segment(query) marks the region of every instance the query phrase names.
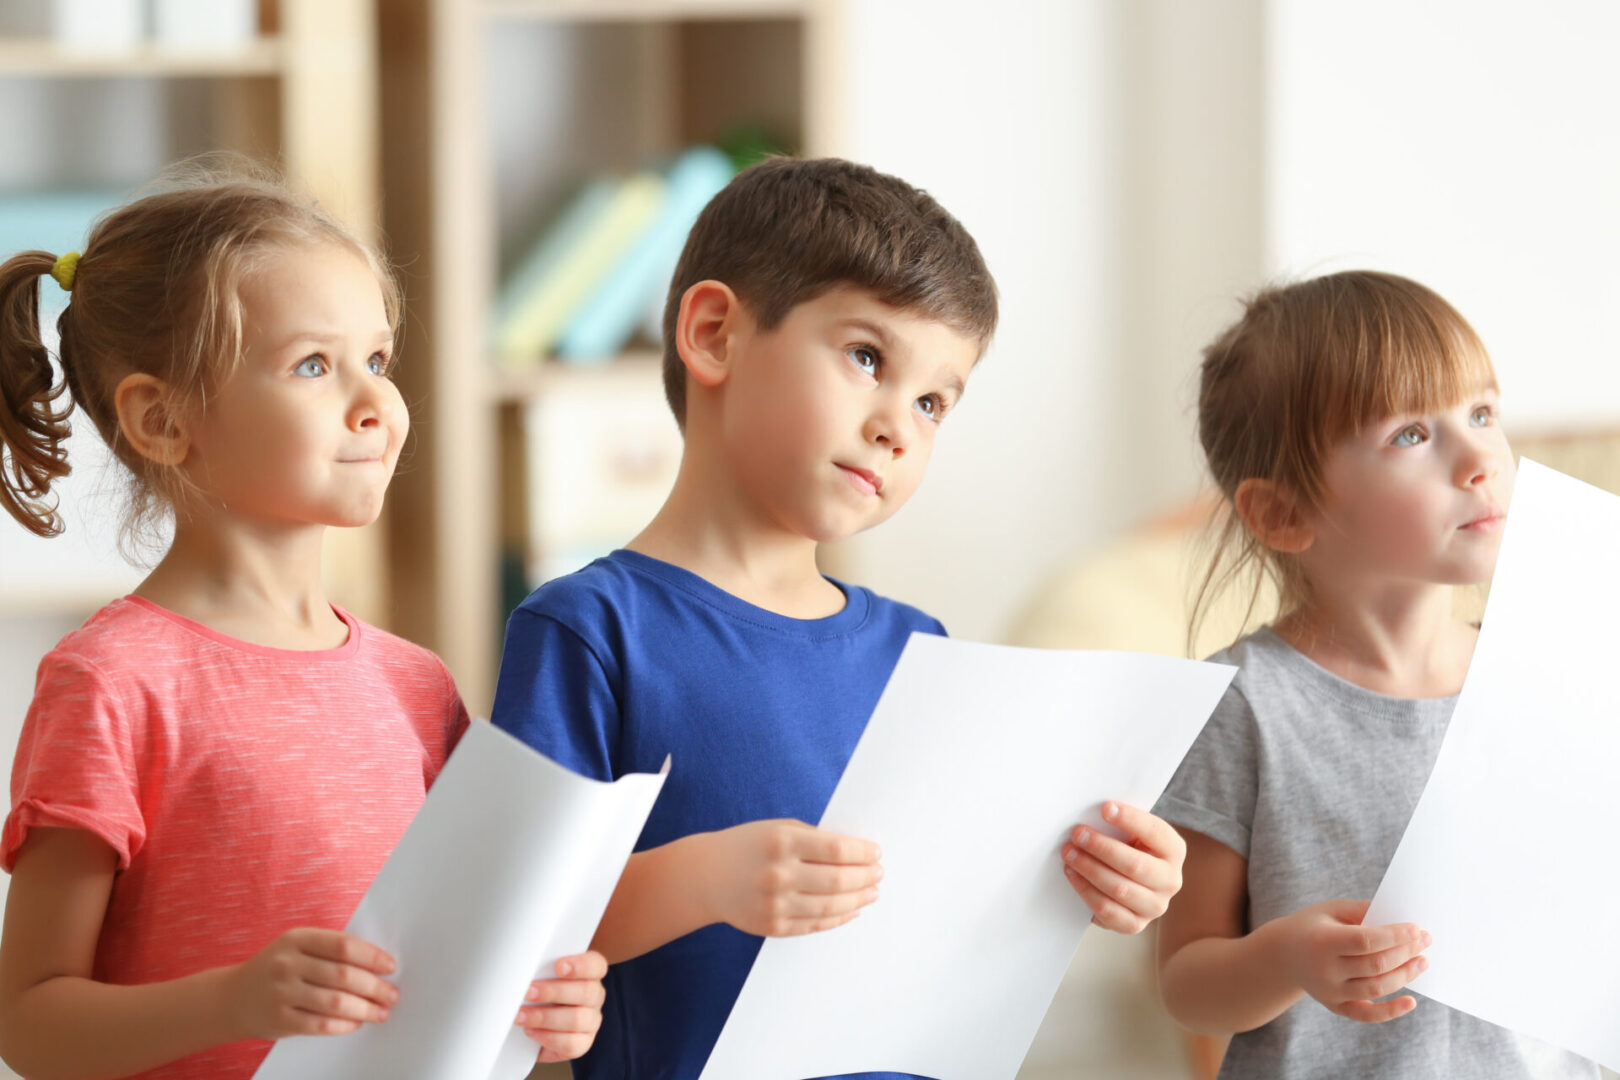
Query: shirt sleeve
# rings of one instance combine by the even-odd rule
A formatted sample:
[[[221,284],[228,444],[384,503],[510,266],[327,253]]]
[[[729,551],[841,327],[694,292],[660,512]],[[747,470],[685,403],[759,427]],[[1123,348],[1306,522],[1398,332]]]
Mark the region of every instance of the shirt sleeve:
[[[147,830],[141,806],[140,765],[134,748],[143,742],[132,729],[133,721],[102,672],[91,662],[73,654],[52,651],[40,664],[35,692],[21,732],[12,771],[11,806],[0,839],[0,867],[10,873],[31,828],[44,826],[86,829],[106,842],[117,853],[119,870],[125,870],[144,842]]]
[[[470,721],[469,713],[448,669],[439,661],[439,667],[446,685],[446,707],[443,722],[443,733],[442,750],[431,763],[431,770],[425,777],[426,786],[431,787],[468,728]]]
[[[1254,710],[1236,682],[1229,687],[1154,808],[1154,813],[1175,825],[1208,835],[1247,859],[1258,791],[1259,741]]]
[[[607,781],[616,780],[621,713],[614,683],[601,657],[578,633],[550,616],[520,608],[509,619],[491,721],[558,763],[590,778]]]

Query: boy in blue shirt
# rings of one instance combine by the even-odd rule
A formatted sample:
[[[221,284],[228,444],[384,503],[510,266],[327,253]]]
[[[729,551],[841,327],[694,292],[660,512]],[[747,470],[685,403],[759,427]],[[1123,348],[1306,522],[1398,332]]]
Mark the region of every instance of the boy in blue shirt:
[[[816,547],[879,524],[900,508],[920,484],[939,425],[957,403],[997,321],[995,286],[971,236],[929,196],[894,178],[846,161],[782,159],[746,169],[704,209],[688,238],[665,305],[664,389],[686,440],[679,473],[666,505],[627,547],[536,590],[510,618],[492,721],[568,767],[603,780],[658,769],[669,754],[675,763],[592,943],[612,963],[595,1047],[573,1067],[579,1080],[690,1080],[702,1070],[763,938],[836,929],[877,898],[882,871],[875,842],[814,829],[910,633],[945,633],[940,623],[915,609],[821,575]],[[1171,827],[1147,813],[1111,803],[1105,812],[1132,840],[1127,844],[1078,827],[1063,850],[1064,870],[1101,925],[1134,933],[1160,914],[1179,885],[1183,844]]]

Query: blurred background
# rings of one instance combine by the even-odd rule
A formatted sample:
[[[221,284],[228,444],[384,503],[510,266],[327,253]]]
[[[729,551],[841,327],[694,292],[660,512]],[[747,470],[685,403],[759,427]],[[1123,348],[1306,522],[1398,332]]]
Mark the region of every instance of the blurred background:
[[[1270,280],[1356,266],[1392,269],[1436,287],[1474,323],[1497,360],[1509,433],[1590,461],[1620,457],[1620,358],[1613,328],[1620,310],[1620,7],[1605,0],[1359,0],[494,0],[4,0],[0,19],[0,250],[78,248],[91,220],[186,154],[226,147],[274,162],[396,259],[409,297],[400,377],[416,427],[383,522],[331,540],[330,587],[339,603],[442,654],[475,712],[488,712],[506,611],[531,587],[626,540],[659,505],[679,455],[679,436],[661,401],[652,318],[690,216],[733,169],[771,151],[857,158],[928,189],[974,233],[1002,289],[1002,329],[936,450],[928,483],[896,520],[827,552],[827,569],[935,613],[960,638],[1184,651],[1183,585],[1201,478],[1190,413],[1198,349],[1237,312],[1236,297]],[[62,495],[69,534],[43,542],[0,520],[0,761],[9,761],[40,656],[67,630],[141,577],[115,551],[119,485],[85,424]],[[1022,1076],[1186,1077],[1218,1050],[1182,1039],[1156,1009],[1146,943],[1093,933],[1049,1014]]]

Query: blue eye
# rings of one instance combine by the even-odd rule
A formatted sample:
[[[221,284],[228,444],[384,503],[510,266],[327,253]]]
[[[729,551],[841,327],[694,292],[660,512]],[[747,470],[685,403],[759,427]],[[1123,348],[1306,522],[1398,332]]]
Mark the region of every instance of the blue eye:
[[[867,346],[855,346],[846,350],[845,354],[861,370],[870,375],[876,375],[881,361],[876,351]]]
[[[305,377],[318,377],[325,374],[327,369],[325,359],[319,355],[312,355],[300,361],[293,370],[295,374]]]
[[[1420,425],[1413,425],[1396,434],[1391,442],[1393,446],[1410,447],[1420,445],[1427,440],[1427,434]]]
[[[367,361],[366,368],[368,372],[374,375],[383,376],[388,374],[390,370],[390,358],[379,352],[372,355]]]
[[[1494,411],[1492,407],[1487,405],[1483,405],[1476,408],[1470,416],[1470,423],[1476,427],[1489,427],[1494,418]]]

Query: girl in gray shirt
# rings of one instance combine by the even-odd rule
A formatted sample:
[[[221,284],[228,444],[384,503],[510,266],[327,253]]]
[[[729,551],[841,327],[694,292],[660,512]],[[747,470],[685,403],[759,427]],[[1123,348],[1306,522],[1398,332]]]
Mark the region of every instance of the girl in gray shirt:
[[[1379,272],[1348,272],[1263,291],[1250,300],[1241,319],[1207,347],[1201,375],[1200,438],[1224,504],[1223,531],[1196,610],[1227,585],[1247,579],[1258,598],[1263,578],[1274,580],[1281,601],[1275,622],[1211,658],[1239,665],[1240,672],[1154,811],[1186,835],[1185,885],[1160,924],[1159,969],[1165,1003],[1178,1022],[1193,1031],[1234,1035],[1220,1077],[1597,1078],[1594,1064],[1401,990],[1426,967],[1427,932],[1412,925],[1364,926],[1360,922],[1428,777],[1472,654],[1477,629],[1452,615],[1453,586],[1485,582],[1493,570],[1514,473],[1512,453],[1497,421],[1497,386],[1490,360],[1470,325],[1438,295],[1413,281]]]

